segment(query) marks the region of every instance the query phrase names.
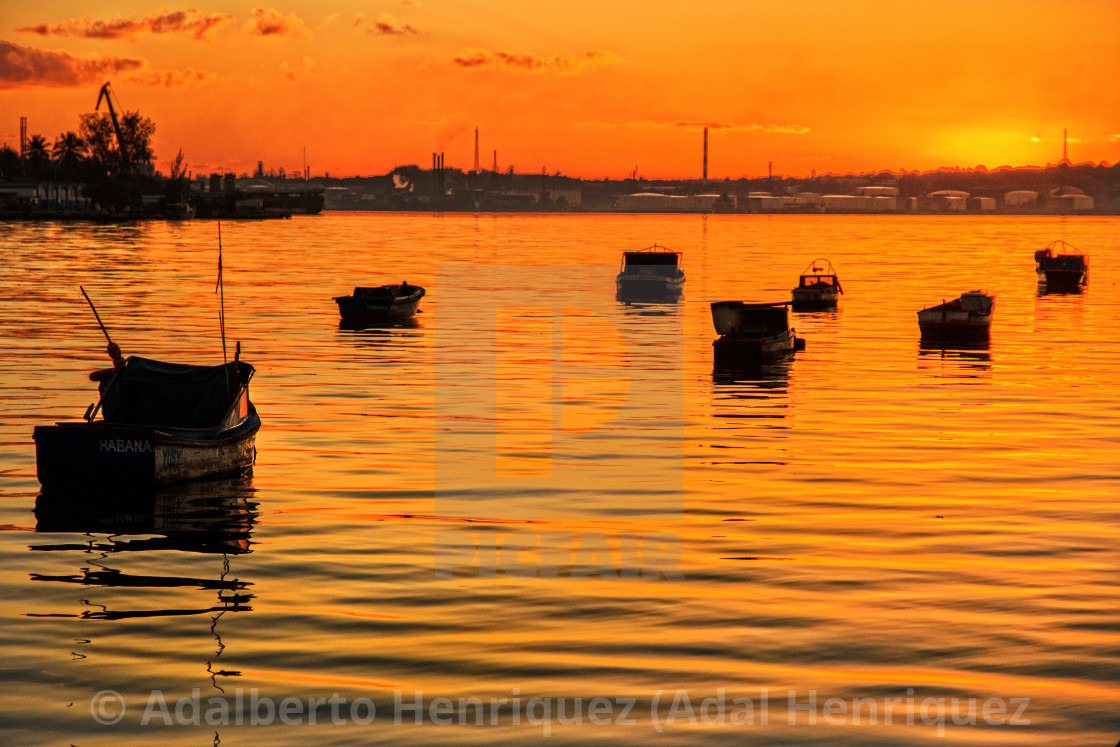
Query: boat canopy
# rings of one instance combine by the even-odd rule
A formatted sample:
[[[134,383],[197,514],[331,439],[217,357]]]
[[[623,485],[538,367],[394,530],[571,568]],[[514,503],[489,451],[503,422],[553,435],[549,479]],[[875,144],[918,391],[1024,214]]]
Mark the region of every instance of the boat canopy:
[[[959,296],[960,307],[964,310],[984,314],[990,314],[994,305],[994,297],[982,291],[970,291]]]
[[[788,304],[784,302],[776,303],[747,303],[739,301],[726,301],[711,303],[714,326],[718,335],[739,334],[757,336],[773,336],[789,330]]]
[[[254,370],[251,365],[240,361],[214,366],[202,366],[171,363],[132,356],[112,379],[101,384],[103,418],[108,422],[121,424],[189,428],[210,428],[218,425],[226,414],[233,399],[239,394],[242,384],[247,383]]]
[[[664,251],[636,251],[632,252],[624,252],[625,267],[644,266],[658,266],[674,268],[679,264],[680,258],[680,254],[676,252]]]
[[[799,287],[808,287],[819,284],[835,286],[842,292],[837,276],[833,274],[825,275],[801,275]]]

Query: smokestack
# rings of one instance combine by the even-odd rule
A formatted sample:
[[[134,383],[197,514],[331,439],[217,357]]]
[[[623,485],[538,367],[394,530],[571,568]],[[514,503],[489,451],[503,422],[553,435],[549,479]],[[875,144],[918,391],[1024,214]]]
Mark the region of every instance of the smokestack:
[[[703,133],[703,174],[702,179],[707,182],[708,176],[708,128],[705,126]]]
[[[1068,150],[1067,146],[1068,142],[1068,129],[1063,127],[1063,150],[1062,163],[1068,164]]]
[[[476,125],[475,132],[474,166],[475,173],[480,172],[479,141],[479,129]]]
[[[493,152],[493,164],[492,171],[497,174],[498,168],[497,152],[496,148]]]

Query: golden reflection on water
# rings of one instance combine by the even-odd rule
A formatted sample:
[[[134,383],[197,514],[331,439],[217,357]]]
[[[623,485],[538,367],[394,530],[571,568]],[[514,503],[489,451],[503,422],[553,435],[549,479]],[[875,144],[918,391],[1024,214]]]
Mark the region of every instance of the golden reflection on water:
[[[31,744],[94,739],[143,745],[153,734],[131,719],[111,729],[90,723],[88,700],[108,687],[139,703],[153,687],[188,696],[192,688],[256,687],[273,697],[366,696],[391,709],[394,689],[452,697],[633,696],[647,715],[654,692],[687,688],[697,701],[721,688],[757,699],[761,690],[843,697],[1031,698],[1029,728],[893,725],[788,725],[785,711],[745,733],[760,743],[1114,743],[1118,610],[1116,328],[1120,307],[1108,279],[1120,276],[1115,219],[766,216],[327,215],[312,219],[223,225],[227,327],[258,371],[251,390],[263,421],[252,484],[105,517],[74,510],[37,522],[32,427],[79,416],[93,396],[84,375],[103,364],[103,341],[76,287],[84,284],[125,353],[188,362],[220,361],[215,280],[216,225],[204,222],[115,226],[11,225],[4,228],[0,452],[4,557],[5,716]],[[784,301],[808,258],[830,257],[846,289],[837,311],[790,315],[807,348],[793,359],[729,379],[712,373],[711,300]],[[919,345],[915,311],[979,286],[998,296],[988,347],[932,349]],[[613,282],[621,252],[654,241],[684,252],[685,295],[673,303],[620,303]],[[366,330],[340,330],[333,295],[402,277],[429,290],[415,324]],[[1094,279],[1081,295],[1038,295],[1032,252],[1059,235],[1092,250]],[[542,732],[506,718],[493,728],[380,727],[393,742],[537,742]],[[371,732],[352,725],[288,728],[220,727],[222,740],[364,740]],[[574,743],[645,742],[655,733],[645,719],[635,727],[556,727]],[[742,743],[742,729],[679,723],[664,739]],[[160,730],[160,741],[195,743],[215,730]]]

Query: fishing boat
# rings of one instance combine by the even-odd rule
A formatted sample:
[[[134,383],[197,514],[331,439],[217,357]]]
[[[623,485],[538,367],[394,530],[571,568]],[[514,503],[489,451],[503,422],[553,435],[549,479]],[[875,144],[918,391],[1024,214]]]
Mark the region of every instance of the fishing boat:
[[[89,379],[98,383],[99,399],[88,407],[82,421],[37,426],[32,433],[36,446],[37,474],[44,492],[76,488],[130,491],[214,476],[228,476],[248,472],[256,460],[255,437],[261,423],[247,389],[255,368],[240,360],[241,346],[237,343],[233,361],[217,365],[186,365],[133,356],[126,358],[111,337],[87,292],[80,287],[108,343],[106,350],[114,366],[92,372]],[[219,223],[217,291],[221,291],[220,321],[223,355],[226,359],[226,337],[221,239]]]
[[[36,426],[34,433],[38,477],[44,491],[94,485],[107,488],[134,489],[220,475],[233,475],[250,470],[255,460],[255,436],[261,423],[247,390],[255,368],[236,357],[233,362],[214,366],[186,365],[133,356],[121,359],[118,347],[109,343],[115,367],[90,374],[99,384],[100,401],[89,406],[84,420]]]
[[[994,305],[994,297],[980,290],[964,293],[957,299],[918,311],[918,321],[922,340],[983,340],[989,337]]]
[[[826,259],[816,259],[800,276],[799,285],[792,290],[792,306],[794,311],[801,311],[834,309],[838,305],[839,297],[843,292],[837,275],[830,261]]]
[[[789,311],[787,302],[773,303],[747,303],[740,301],[724,301],[711,303],[711,311],[716,332],[720,335],[713,343],[715,369],[728,369],[752,366],[793,354],[805,347],[804,340],[797,338],[795,331],[789,325]]]
[[[335,297],[334,301],[338,304],[342,324],[346,326],[361,326],[391,323],[410,318],[416,314],[420,301],[425,296],[425,288],[403,282],[399,284],[385,285],[374,287],[355,287],[352,295]]]
[[[681,253],[669,250],[664,247],[655,244],[642,250],[624,252],[620,271],[616,278],[616,286],[618,295],[621,300],[674,300],[680,296],[686,276],[681,268]]]
[[[1036,269],[1039,283],[1045,285],[1047,292],[1066,293],[1078,293],[1087,283],[1088,260],[1074,247],[1063,240],[1056,240],[1041,250],[1035,251]]]

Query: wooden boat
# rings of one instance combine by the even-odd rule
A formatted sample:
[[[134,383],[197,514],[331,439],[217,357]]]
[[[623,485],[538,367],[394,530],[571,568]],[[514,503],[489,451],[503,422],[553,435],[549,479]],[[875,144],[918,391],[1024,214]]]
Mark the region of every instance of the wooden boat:
[[[793,354],[798,350],[804,349],[804,341],[797,338],[794,329],[790,328],[788,303],[747,303],[739,301],[712,302],[711,307],[714,326],[719,336],[713,343],[715,369],[731,369],[752,366]]]
[[[830,309],[835,308],[843,291],[835,271],[830,261],[826,259],[817,259],[801,274],[798,287],[792,290],[792,306],[795,311]]]
[[[115,355],[116,368],[90,374],[99,379],[100,402],[89,407],[85,421],[36,426],[34,433],[38,476],[44,491],[96,485],[107,488],[135,489],[211,476],[239,474],[251,468],[255,460],[255,436],[261,424],[247,388],[255,368],[235,358],[233,362],[213,367],[162,362],[136,356],[121,360],[117,351]],[[99,409],[103,419],[94,420]]]
[[[1078,293],[1087,283],[1088,260],[1084,255],[1077,252],[1076,248],[1061,240],[1056,240],[1041,250],[1035,252],[1036,267],[1039,283],[1045,284],[1047,292],[1068,293]]]
[[[418,286],[410,285],[405,281],[399,284],[370,287],[356,287],[352,295],[335,297],[335,301],[338,305],[342,324],[348,326],[360,326],[390,323],[412,317],[416,314],[420,301],[425,296],[425,289]]]
[[[624,252],[621,269],[616,278],[616,285],[619,298],[623,300],[674,300],[680,296],[686,276],[681,268],[681,253],[672,251],[656,244],[643,250]]]
[[[955,300],[924,309],[918,312],[918,321],[922,340],[968,340],[987,339],[989,335],[994,305],[994,297],[979,290],[965,293]]]

